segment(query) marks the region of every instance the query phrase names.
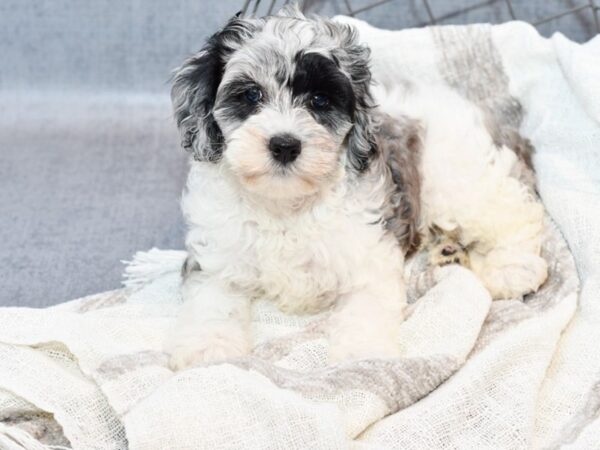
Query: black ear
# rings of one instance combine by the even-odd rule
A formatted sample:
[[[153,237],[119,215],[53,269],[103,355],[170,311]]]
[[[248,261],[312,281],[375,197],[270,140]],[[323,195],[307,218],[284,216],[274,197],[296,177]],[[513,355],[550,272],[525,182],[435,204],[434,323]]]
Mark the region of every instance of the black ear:
[[[348,135],[347,142],[348,160],[351,166],[359,172],[363,172],[369,167],[371,159],[377,152],[377,143],[373,131],[373,127],[371,113],[371,105],[367,106],[357,106],[355,112],[353,126]]]
[[[224,139],[221,131],[213,116],[213,109],[218,88],[221,82],[226,62],[233,52],[239,48],[242,42],[250,37],[254,30],[254,25],[249,21],[241,19],[238,15],[231,19],[224,28],[209,38],[204,47],[196,54],[188,59],[175,71],[171,93],[175,119],[181,135],[181,144],[184,149],[193,153],[195,160],[217,162],[222,156],[224,144]]]
[[[347,137],[348,160],[351,167],[361,172],[367,169],[372,158],[377,152],[377,145],[373,128],[372,117],[374,102],[370,92],[371,74],[369,66],[370,62],[370,49],[359,43],[358,35],[355,28],[348,25],[331,22],[329,26],[336,27],[336,34],[340,36],[340,49],[332,51],[334,55],[345,72],[349,74],[355,98],[355,107],[353,121],[353,126]]]

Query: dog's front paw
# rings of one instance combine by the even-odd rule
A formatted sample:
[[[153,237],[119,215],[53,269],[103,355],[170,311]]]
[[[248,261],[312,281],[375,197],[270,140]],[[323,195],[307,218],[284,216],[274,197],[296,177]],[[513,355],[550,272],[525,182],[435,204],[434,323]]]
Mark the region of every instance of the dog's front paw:
[[[430,264],[433,266],[443,266],[451,264],[458,264],[465,267],[469,267],[470,265],[469,255],[467,249],[457,242],[449,239],[445,239],[435,246],[429,251],[430,255]]]
[[[204,362],[210,362],[226,360],[232,358],[243,356],[250,352],[250,343],[248,338],[244,332],[238,327],[228,325],[223,326],[216,326],[190,333],[177,333],[172,337],[167,350],[171,354],[169,364],[172,370],[178,371],[193,367]]]

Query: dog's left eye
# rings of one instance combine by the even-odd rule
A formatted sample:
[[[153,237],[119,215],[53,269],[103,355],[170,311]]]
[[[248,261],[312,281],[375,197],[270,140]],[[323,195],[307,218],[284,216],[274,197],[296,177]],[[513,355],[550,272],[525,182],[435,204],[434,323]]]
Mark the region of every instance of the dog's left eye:
[[[256,87],[251,87],[245,91],[245,97],[247,101],[251,104],[257,104],[262,98],[262,93],[260,89]]]
[[[314,109],[318,110],[322,110],[326,109],[329,105],[329,98],[326,96],[322,94],[316,94],[311,97],[311,104]]]

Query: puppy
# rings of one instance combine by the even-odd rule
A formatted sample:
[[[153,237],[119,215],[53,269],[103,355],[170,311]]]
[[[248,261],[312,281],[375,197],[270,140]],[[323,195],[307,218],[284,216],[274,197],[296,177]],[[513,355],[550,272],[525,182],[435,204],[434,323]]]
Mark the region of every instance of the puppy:
[[[543,279],[521,274],[530,261],[538,261],[540,217],[522,220],[513,216],[526,213],[537,201],[521,192],[521,183],[510,175],[510,167],[517,159],[513,151],[495,146],[481,124],[469,122],[466,127],[477,126],[483,144],[465,143],[452,127],[441,123],[432,131],[427,120],[445,119],[398,110],[394,102],[375,109],[367,48],[359,43],[353,27],[323,19],[308,19],[291,7],[274,16],[261,19],[232,18],[198,53],[183,63],[174,76],[172,98],[183,147],[194,155],[181,205],[189,227],[186,242],[189,255],[183,269],[183,310],[167,344],[173,369],[182,369],[202,362],[240,356],[251,352],[250,303],[255,298],[269,299],[285,312],[300,314],[332,309],[329,321],[329,354],[332,361],[355,358],[398,356],[397,336],[407,299],[402,275],[405,255],[417,250],[422,232],[434,226],[449,230],[459,227],[467,240],[478,243],[477,254],[471,254],[471,264],[494,295],[519,295],[537,288]],[[439,169],[450,161],[453,167],[467,163],[459,174],[443,173],[448,182],[438,181]],[[449,195],[455,203],[453,207],[444,204]],[[475,199],[471,193],[475,188],[482,193]],[[495,184],[484,178],[493,172]],[[515,273],[525,279],[512,283]]]

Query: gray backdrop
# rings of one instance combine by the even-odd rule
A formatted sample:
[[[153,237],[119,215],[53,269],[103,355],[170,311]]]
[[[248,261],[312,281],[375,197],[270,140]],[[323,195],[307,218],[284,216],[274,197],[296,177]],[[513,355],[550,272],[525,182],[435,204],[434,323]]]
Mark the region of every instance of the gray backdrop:
[[[185,155],[179,148],[168,101],[169,71],[193,51],[199,49],[205,37],[241,8],[242,0],[201,1],[171,0],[97,0],[86,2],[75,0],[0,0],[0,265],[0,305],[45,306],[95,292],[120,287],[121,260],[149,247],[182,248],[184,231],[177,203],[186,171]],[[396,0],[361,16],[380,26],[401,29],[427,20],[421,1]],[[591,36],[592,24],[590,16],[582,14],[545,25],[541,31],[547,34],[560,27],[571,38],[582,41]],[[556,12],[570,1],[516,1],[518,15],[530,20]],[[451,20],[447,23],[487,21],[500,22],[509,18],[502,1]],[[475,2],[431,0],[438,15]],[[323,5],[321,14],[344,12],[342,0]],[[357,7],[367,1],[352,0]]]

